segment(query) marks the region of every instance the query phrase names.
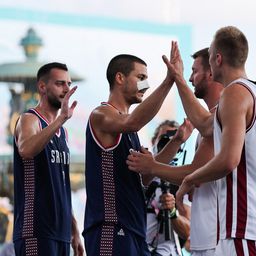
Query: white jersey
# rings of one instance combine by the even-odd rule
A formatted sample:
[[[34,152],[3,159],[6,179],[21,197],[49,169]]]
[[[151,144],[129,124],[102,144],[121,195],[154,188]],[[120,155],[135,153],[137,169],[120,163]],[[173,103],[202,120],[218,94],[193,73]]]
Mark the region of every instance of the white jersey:
[[[230,173],[226,176],[218,180],[217,181],[220,228],[220,239],[233,238],[238,238],[252,240],[256,240],[256,154],[255,150],[256,146],[256,135],[255,112],[255,105],[256,85],[248,80],[242,78],[232,82],[232,83],[227,86],[235,86],[234,83],[239,83],[249,90],[254,100],[254,106],[253,117],[250,123],[246,129],[245,140],[239,165]],[[218,117],[218,111],[217,109],[214,120],[214,140],[215,154],[219,153],[221,146],[221,133],[222,127]]]
[[[192,206],[191,207],[191,216],[190,239],[190,247],[192,251],[214,249],[217,243],[217,190],[216,181],[206,183],[202,184],[201,183],[200,187],[194,189]],[[200,143],[201,137],[199,133],[197,140],[197,145]]]

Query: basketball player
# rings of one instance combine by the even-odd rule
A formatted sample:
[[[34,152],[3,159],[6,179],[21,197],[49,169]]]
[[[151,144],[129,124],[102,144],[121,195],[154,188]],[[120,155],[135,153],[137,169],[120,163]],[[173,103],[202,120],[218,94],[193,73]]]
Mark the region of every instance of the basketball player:
[[[192,256],[212,256],[214,255],[217,242],[217,194],[216,181],[208,182],[194,189],[191,211],[190,247]],[[213,137],[201,137],[199,133],[197,141],[195,156],[191,164],[177,167],[165,165],[155,161],[154,160],[151,155],[146,152],[144,154],[137,152],[132,152],[132,156],[129,156],[127,162],[131,170],[145,173],[150,173],[177,184],[180,184],[185,176],[191,173],[201,166],[209,161],[214,156]],[[193,54],[194,62],[192,66],[192,72],[190,79],[194,87],[194,95],[198,98],[204,100],[207,105],[210,112],[214,112],[222,91],[223,87],[220,83],[213,81],[209,63],[209,57],[208,48],[205,48]]]
[[[72,115],[77,103],[73,102],[71,106],[68,105],[70,97],[75,91],[77,87],[70,88],[71,82],[66,65],[59,63],[49,63],[40,68],[37,75],[37,85],[40,98],[38,105],[20,116],[15,129],[14,137],[14,192],[15,196],[14,207],[14,232],[13,237],[16,256],[55,256],[57,255],[70,256],[70,240],[74,251],[74,255],[83,255],[83,250],[75,220],[72,214],[70,182],[69,173],[70,155],[67,143],[67,135],[66,131],[62,126]]]
[[[88,124],[86,134],[86,182],[87,198],[84,227],[83,235],[85,239],[85,245],[87,256],[109,255],[118,256],[145,255],[150,255],[147,246],[145,239],[146,223],[146,208],[142,182],[142,177],[136,173],[130,172],[126,164],[126,160],[130,149],[139,151],[141,149],[137,133],[143,126],[153,118],[160,108],[173,83],[172,75],[168,71],[166,78],[160,86],[146,99],[142,102],[143,95],[148,87],[146,62],[137,57],[132,55],[122,54],[113,58],[110,62],[107,69],[107,77],[110,87],[110,95],[108,101],[103,103],[92,112]],[[131,104],[141,103],[130,115],[129,110]],[[149,182],[152,177],[143,177],[145,184]]]
[[[209,60],[214,80],[222,83],[225,87],[222,93],[215,115],[211,115],[203,109],[193,97],[187,93],[187,87],[182,75],[182,62],[176,42],[173,46],[172,63],[166,61],[175,76],[175,80],[186,111],[193,124],[199,129],[202,135],[207,136],[212,134],[214,129],[214,139],[215,157],[205,165],[192,174],[185,178],[177,194],[177,203],[182,211],[183,208],[181,200],[184,194],[191,190],[195,186],[208,181],[217,180],[220,227],[220,240],[216,249],[216,255],[256,255],[256,249],[255,245],[256,235],[256,231],[255,227],[256,219],[256,212],[255,207],[256,203],[255,192],[256,180],[255,167],[256,163],[255,152],[256,138],[255,113],[255,105],[256,85],[246,77],[245,64],[248,53],[248,43],[246,37],[240,30],[235,27],[230,26],[219,29],[215,35],[209,51]]]

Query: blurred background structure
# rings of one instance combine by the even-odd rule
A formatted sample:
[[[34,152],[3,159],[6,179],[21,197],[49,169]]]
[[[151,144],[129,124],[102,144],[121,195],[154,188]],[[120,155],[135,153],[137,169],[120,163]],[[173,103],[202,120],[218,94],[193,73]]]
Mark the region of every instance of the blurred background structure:
[[[149,82],[151,87],[146,96],[162,81],[166,73],[166,68],[160,57],[164,54],[169,55],[171,40],[178,40],[184,62],[184,71],[187,81],[191,72],[191,54],[201,48],[208,47],[216,30],[222,26],[233,25],[238,26],[246,35],[249,41],[250,49],[247,65],[248,76],[255,81],[254,72],[256,53],[254,34],[256,19],[254,13],[256,4],[248,0],[241,1],[221,0],[216,0],[212,3],[202,0],[191,1],[187,0],[132,0],[128,1],[120,0],[98,0],[94,1],[86,0],[37,0],[12,0],[10,1],[0,1],[0,110],[0,200],[4,200],[0,207],[0,231],[7,231],[0,233],[0,243],[11,239],[6,227],[1,224],[1,213],[8,208],[6,213],[9,217],[3,219],[7,222],[12,212],[12,144],[11,132],[19,113],[34,105],[38,99],[36,91],[35,76],[38,69],[44,63],[54,61],[66,63],[71,70],[71,76],[78,89],[73,97],[79,102],[73,117],[68,121],[66,126],[69,132],[71,159],[72,182],[74,198],[74,209],[78,216],[79,225],[82,231],[83,211],[85,198],[84,187],[84,161],[85,127],[89,114],[101,101],[106,101],[108,94],[108,85],[105,76],[106,68],[109,61],[113,56],[122,53],[129,53],[139,56],[147,62],[148,66]],[[150,139],[155,128],[160,122],[166,119],[176,119],[180,124],[185,116],[175,85],[157,116],[146,126],[139,133],[142,143],[146,147],[150,147]],[[187,154],[186,162],[190,162],[194,153],[195,134],[186,144]],[[20,46],[24,48],[25,56],[21,50]]]

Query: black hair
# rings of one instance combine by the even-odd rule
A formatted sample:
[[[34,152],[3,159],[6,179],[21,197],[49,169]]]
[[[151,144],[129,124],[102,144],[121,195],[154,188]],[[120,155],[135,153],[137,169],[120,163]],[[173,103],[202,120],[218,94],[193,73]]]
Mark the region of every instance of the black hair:
[[[47,80],[48,78],[48,76],[51,70],[55,68],[58,69],[65,70],[63,71],[68,71],[68,69],[66,65],[66,64],[55,62],[51,62],[53,63],[44,64],[46,65],[41,66],[37,73],[37,82],[41,79]]]
[[[111,59],[111,60],[108,65],[106,73],[107,79],[109,83],[110,87],[110,91],[112,89],[114,84],[116,73],[120,72],[127,77],[134,68],[134,63],[136,62],[144,65],[147,66],[147,64],[141,59],[135,56],[127,54],[120,54]]]

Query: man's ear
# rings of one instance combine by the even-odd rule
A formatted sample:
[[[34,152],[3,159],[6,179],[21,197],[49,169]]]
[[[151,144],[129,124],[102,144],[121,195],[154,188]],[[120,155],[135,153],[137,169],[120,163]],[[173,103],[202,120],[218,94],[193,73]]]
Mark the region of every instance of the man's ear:
[[[38,89],[40,93],[41,95],[42,93],[42,95],[46,93],[46,84],[41,80],[39,81],[37,87],[38,85]]]
[[[221,66],[223,61],[223,58],[221,54],[219,52],[218,54],[217,52],[215,61],[217,66]]]
[[[122,84],[124,81],[124,76],[121,72],[117,72],[115,78],[115,79],[117,83],[118,84]]]
[[[206,73],[207,75],[207,79],[209,80],[213,80],[213,78],[212,73],[210,68],[209,71],[208,69]]]

